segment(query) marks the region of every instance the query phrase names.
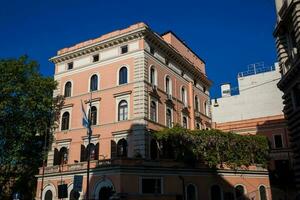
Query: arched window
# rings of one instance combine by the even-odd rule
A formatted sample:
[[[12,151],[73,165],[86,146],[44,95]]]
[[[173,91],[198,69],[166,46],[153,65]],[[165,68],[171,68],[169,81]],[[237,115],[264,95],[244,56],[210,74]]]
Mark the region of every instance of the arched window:
[[[151,101],[150,108],[150,119],[155,122],[158,120],[156,119],[157,117],[157,106],[155,101]]]
[[[122,100],[122,102],[121,100],[118,106],[118,121],[127,120],[128,118],[128,104],[126,100]]]
[[[64,112],[62,116],[61,129],[62,130],[68,130],[69,128],[69,124],[70,116],[69,112]]]
[[[128,83],[127,77],[128,71],[127,73],[127,68],[126,67],[122,67],[119,71],[119,85]]]
[[[165,83],[165,92],[168,94],[172,94],[172,90],[171,86],[172,84],[169,76],[166,76]]]
[[[195,110],[199,112],[199,102],[197,94],[195,97]]]
[[[266,190],[265,186],[260,186],[259,188],[260,200],[267,200],[267,197]]]
[[[80,196],[80,193],[79,192],[72,189],[70,193],[70,198],[68,199],[73,200],[78,200]]]
[[[120,157],[127,157],[127,142],[124,138],[120,140],[119,140],[117,144],[117,156]]]
[[[156,80],[157,82],[156,77],[156,71],[154,67],[152,66],[150,69],[150,83],[153,85],[157,85],[157,83]]]
[[[70,97],[71,96],[72,84],[69,80],[65,85],[64,93],[64,97]]]
[[[150,155],[152,160],[154,160],[158,158],[158,150],[157,141],[153,139],[152,138],[150,145],[150,152],[151,150]]]
[[[84,145],[81,145],[80,161],[81,162],[83,162],[87,160],[86,157],[86,149]]]
[[[183,128],[186,128],[187,130],[187,117],[185,116],[183,116],[182,123]]]
[[[245,191],[243,186],[241,185],[237,185],[235,188],[235,196],[237,200],[241,200],[245,198],[244,197]]]
[[[99,143],[98,143],[95,145],[92,143],[88,145],[86,149],[86,158],[88,158],[88,153],[91,153],[89,154],[90,156],[90,160],[98,160],[99,154]]]
[[[91,77],[90,82],[90,91],[94,91],[98,90],[98,76],[95,74]]]
[[[67,164],[68,162],[68,149],[66,147],[62,147],[59,152],[60,158],[60,164],[62,165],[63,164]]]
[[[185,87],[182,87],[181,90],[181,100],[185,106],[186,104],[187,106],[187,95]]]
[[[170,128],[171,126],[172,128],[172,114],[171,109],[167,108],[166,111],[166,126]]]
[[[194,185],[190,184],[189,184],[186,189],[186,200],[195,200],[197,199],[196,194],[196,187]]]
[[[45,194],[45,195],[44,199],[47,200],[52,200],[53,199],[53,195],[51,190],[48,190]]]
[[[211,188],[210,194],[211,198],[211,200],[222,200],[221,188],[217,185],[213,185]]]
[[[96,125],[97,123],[97,110],[96,106],[92,106],[89,112],[90,117],[89,115],[91,121],[91,125]]]
[[[199,123],[196,123],[196,128],[200,130],[200,128],[201,128]]]

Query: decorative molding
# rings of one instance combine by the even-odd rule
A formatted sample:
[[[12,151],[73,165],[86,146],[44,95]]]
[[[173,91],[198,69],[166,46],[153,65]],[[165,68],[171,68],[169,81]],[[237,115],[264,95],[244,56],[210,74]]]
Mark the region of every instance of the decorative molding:
[[[122,92],[114,94],[113,93],[113,97],[117,97],[125,95],[129,95],[133,92],[131,91],[124,91],[126,92]]]
[[[66,104],[62,106],[62,109],[73,107],[75,105],[72,103],[70,104]]]
[[[101,101],[101,97],[96,97],[98,98],[94,98],[90,100],[84,100],[85,105],[86,104],[90,103],[91,100],[92,104],[94,102]]]

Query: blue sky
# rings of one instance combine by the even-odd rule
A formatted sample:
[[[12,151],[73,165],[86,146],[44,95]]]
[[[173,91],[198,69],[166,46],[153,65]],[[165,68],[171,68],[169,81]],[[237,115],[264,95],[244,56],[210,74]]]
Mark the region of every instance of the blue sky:
[[[57,50],[101,35],[114,30],[123,28],[137,22],[144,21],[156,32],[162,33],[171,29],[194,50],[206,63],[206,68],[209,78],[215,83],[211,89],[211,97],[220,96],[220,83],[229,82],[235,85],[238,72],[247,70],[247,64],[264,61],[266,66],[272,65],[276,60],[275,44],[272,34],[275,23],[275,15],[274,0],[225,0],[207,1],[201,0],[193,1],[187,0],[183,1],[175,0],[170,1],[156,0],[149,1],[113,0],[108,1],[94,0],[74,0],[70,1],[64,0],[29,0],[25,1],[13,0],[0,0],[0,58],[17,57],[24,54],[29,55],[31,59],[37,60],[40,64],[41,73],[52,76],[54,71],[54,65],[47,60],[54,55]]]

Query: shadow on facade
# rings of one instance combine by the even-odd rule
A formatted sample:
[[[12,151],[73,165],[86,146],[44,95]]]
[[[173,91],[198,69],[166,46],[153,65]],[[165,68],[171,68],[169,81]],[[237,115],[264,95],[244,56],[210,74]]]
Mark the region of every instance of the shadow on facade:
[[[292,151],[289,144],[288,129],[287,131],[285,119],[277,119],[275,120],[270,120],[266,121],[262,124],[257,124],[257,134],[266,136],[268,138],[270,150],[270,159],[268,167],[269,174],[271,187],[271,191],[273,200],[294,200],[296,196],[296,190],[294,178],[292,156]]]
[[[95,168],[91,169],[90,188],[90,199],[110,200],[115,199],[138,200],[158,199],[165,200],[193,200],[200,199],[223,200],[238,200],[267,199],[268,193],[268,188],[264,187],[252,189],[244,187],[247,183],[246,179],[249,172],[228,170],[212,169],[200,162],[189,162],[190,156],[185,154],[187,162],[179,162],[174,159],[174,152],[177,150],[171,148],[166,144],[161,148],[156,141],[151,139],[151,131],[147,129],[145,125],[135,124],[130,129],[128,135],[111,141],[111,159],[103,159],[100,157]],[[235,185],[229,183],[229,179],[234,179]],[[267,173],[261,171],[257,173]]]

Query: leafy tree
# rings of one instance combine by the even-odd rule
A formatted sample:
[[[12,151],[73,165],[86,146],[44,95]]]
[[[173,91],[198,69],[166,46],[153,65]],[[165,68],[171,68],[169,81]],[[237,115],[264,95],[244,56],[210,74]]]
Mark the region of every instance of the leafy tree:
[[[1,193],[0,199],[11,199],[12,192],[20,192],[24,199],[33,199],[36,188],[36,180],[34,176],[38,173],[38,167],[42,166],[42,161],[45,156],[43,149],[45,141],[49,141],[51,137],[45,139],[45,135],[49,135],[49,127],[51,127],[56,119],[59,108],[62,104],[63,100],[60,96],[53,101],[53,90],[56,89],[56,83],[51,77],[44,77],[39,73],[37,62],[29,60],[27,56],[23,56],[17,59],[0,59],[0,189]]]

